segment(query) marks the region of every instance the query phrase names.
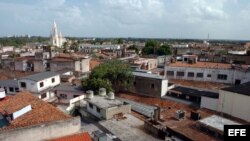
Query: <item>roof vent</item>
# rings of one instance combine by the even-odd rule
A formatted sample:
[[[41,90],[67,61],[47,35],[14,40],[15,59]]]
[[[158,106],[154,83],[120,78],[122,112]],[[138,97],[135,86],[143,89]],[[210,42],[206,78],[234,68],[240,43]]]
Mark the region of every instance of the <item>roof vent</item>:
[[[91,99],[94,97],[94,92],[91,90],[89,90],[86,92],[87,94],[86,98]]]
[[[99,91],[99,95],[102,96],[106,96],[106,89],[104,88],[100,88]]]
[[[108,99],[113,100],[115,99],[115,95],[114,92],[109,92],[108,95]]]
[[[5,98],[6,96],[5,90],[2,88],[0,88],[0,100]]]

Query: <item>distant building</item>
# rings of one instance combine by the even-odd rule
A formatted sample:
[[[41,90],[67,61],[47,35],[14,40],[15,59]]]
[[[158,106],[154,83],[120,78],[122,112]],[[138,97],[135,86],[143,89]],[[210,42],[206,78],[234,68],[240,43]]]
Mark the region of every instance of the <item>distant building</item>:
[[[56,57],[50,60],[50,70],[53,71],[58,71],[66,68],[69,69],[73,70],[74,71],[84,73],[90,71],[90,60],[89,58],[85,58],[69,57],[63,57],[57,56],[59,57]]]
[[[240,118],[249,122],[250,122],[250,109],[249,111],[250,103],[250,82],[248,82],[243,84],[231,87],[221,89],[219,93],[219,97],[218,110],[220,112],[222,112],[232,116]]]
[[[205,62],[197,62],[197,58],[196,58],[191,55],[189,56],[183,56],[181,61],[172,62],[165,67],[166,74],[167,78],[172,79],[170,78],[178,79],[182,79],[200,81],[206,81],[223,83],[234,84],[239,84],[250,81],[250,67],[247,65],[238,65],[221,63]]]
[[[0,53],[10,52],[13,52],[15,47],[13,46],[3,46],[2,48],[1,46]]]
[[[79,46],[79,50],[85,53],[101,52],[101,50],[107,50],[114,51],[121,50],[121,46],[119,45],[98,45],[86,44],[82,44]]]
[[[50,40],[50,44],[53,46],[61,48],[62,47],[64,42],[66,42],[66,40],[62,35],[62,33],[58,31],[57,26],[55,20],[52,28],[50,37],[51,39]]]

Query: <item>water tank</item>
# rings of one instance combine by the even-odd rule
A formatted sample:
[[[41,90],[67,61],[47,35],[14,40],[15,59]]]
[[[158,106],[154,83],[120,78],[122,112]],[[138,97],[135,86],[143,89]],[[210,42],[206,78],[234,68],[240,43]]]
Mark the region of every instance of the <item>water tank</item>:
[[[0,88],[0,99],[1,99],[5,98],[6,94],[5,95],[5,90],[2,88]]]
[[[99,91],[99,95],[102,96],[106,96],[106,89],[104,88],[100,88]]]
[[[115,95],[114,92],[109,92],[108,95],[108,99],[112,100],[115,99]]]
[[[94,92],[91,90],[86,91],[87,95],[86,94],[86,98],[91,99],[94,97]]]

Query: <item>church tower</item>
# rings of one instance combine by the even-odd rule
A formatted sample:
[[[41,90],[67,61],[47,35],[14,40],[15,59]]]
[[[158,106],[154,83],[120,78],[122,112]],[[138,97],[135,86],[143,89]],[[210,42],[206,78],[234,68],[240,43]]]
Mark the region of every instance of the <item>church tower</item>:
[[[61,35],[61,31],[60,34],[59,34],[57,26],[55,21],[54,21],[51,31],[51,37],[50,35],[51,40],[50,38],[50,44],[53,46],[60,47],[61,48],[63,44],[66,40],[67,39],[63,38],[62,33]]]

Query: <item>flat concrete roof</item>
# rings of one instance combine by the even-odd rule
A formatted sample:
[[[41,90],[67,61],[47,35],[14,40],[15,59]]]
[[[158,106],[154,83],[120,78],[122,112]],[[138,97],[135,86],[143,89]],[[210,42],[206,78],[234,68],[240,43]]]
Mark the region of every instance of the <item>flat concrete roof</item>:
[[[211,115],[213,116],[210,116],[206,118],[199,120],[199,122],[211,127],[221,131],[224,131],[224,125],[240,125],[240,124],[234,121],[215,115]]]
[[[99,123],[106,128],[116,136],[122,140],[123,141],[162,141],[162,140],[152,136],[152,135],[148,133],[143,129],[144,121],[141,120],[137,118],[132,115],[128,114],[125,115],[126,118],[121,120],[112,119],[110,120],[100,121]]]
[[[103,97],[105,96],[96,96],[96,95],[91,99],[85,100],[88,102],[94,105],[95,105],[100,108],[104,109],[117,106],[122,105],[124,104],[120,101],[116,99],[112,100],[108,99],[108,98],[107,96]]]
[[[164,80],[168,80],[162,76],[154,74],[149,73],[137,72],[132,72],[132,73],[134,76],[143,77],[157,79]]]

